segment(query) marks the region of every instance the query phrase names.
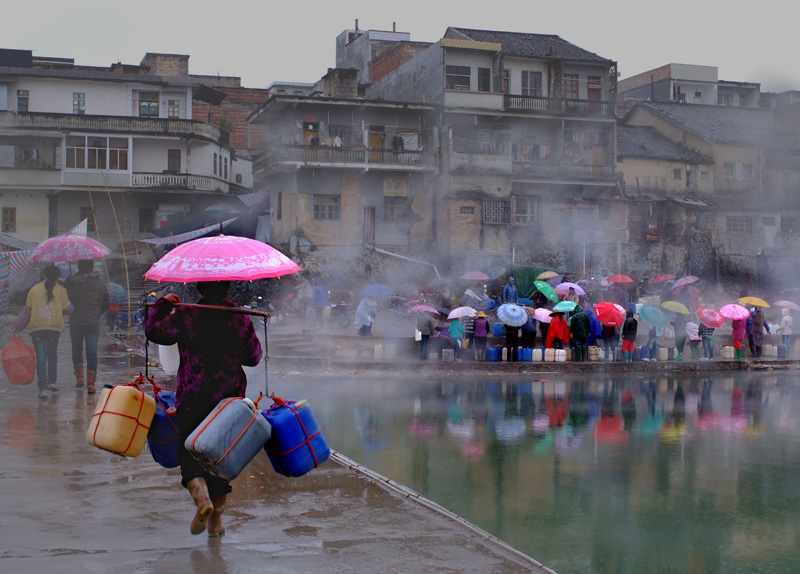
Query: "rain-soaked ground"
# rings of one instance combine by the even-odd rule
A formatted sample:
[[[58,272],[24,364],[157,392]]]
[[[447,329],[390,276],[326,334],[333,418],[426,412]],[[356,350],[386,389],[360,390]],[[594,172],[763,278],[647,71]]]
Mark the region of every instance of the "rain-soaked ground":
[[[226,516],[227,535],[218,539],[190,535],[188,526],[194,512],[189,497],[179,484],[179,472],[160,468],[146,451],[136,459],[125,459],[87,445],[85,434],[96,399],[73,387],[68,335],[64,334],[59,349],[59,385],[62,390],[46,399],[38,399],[36,385],[14,386],[0,377],[0,486],[4,502],[0,520],[3,543],[0,552],[0,572],[16,573],[63,572],[300,572],[458,572],[493,573],[537,571],[533,562],[480,534],[381,487],[370,480],[331,461],[300,479],[286,479],[273,472],[265,455],[259,455],[236,480]],[[139,367],[129,368],[126,350],[103,343],[100,382],[127,383],[139,372]],[[275,392],[292,394],[292,381],[271,378]],[[263,371],[254,370],[252,396],[263,386]],[[9,330],[3,329],[2,346],[8,342]]]

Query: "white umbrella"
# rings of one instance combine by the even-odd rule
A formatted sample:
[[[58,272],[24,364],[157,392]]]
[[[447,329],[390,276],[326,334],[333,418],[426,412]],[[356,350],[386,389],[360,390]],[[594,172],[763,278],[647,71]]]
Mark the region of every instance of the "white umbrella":
[[[477,310],[472,307],[468,306],[462,306],[454,309],[448,314],[448,319],[454,319],[463,317],[468,316],[473,316],[477,314]]]

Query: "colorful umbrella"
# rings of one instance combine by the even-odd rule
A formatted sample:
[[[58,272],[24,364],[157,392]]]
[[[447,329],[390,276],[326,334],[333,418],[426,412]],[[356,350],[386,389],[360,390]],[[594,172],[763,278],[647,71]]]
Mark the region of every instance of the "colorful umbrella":
[[[500,306],[496,311],[496,315],[499,320],[506,325],[513,327],[519,327],[525,324],[528,319],[528,315],[519,305],[507,303]]]
[[[600,302],[595,306],[594,310],[596,318],[604,325],[611,326],[621,326],[624,322],[624,315],[620,311],[617,306],[612,303],[606,302]]]
[[[635,281],[630,277],[623,274],[617,274],[609,276],[606,280],[607,282],[616,283],[632,283]]]
[[[642,306],[638,313],[640,317],[645,321],[653,326],[662,328],[667,326],[669,322],[667,318],[659,308],[652,306]]]
[[[691,314],[688,308],[684,305],[676,301],[665,301],[660,305],[664,308],[674,312],[682,314],[687,315]]]
[[[697,282],[699,279],[698,277],[689,275],[691,276],[685,276],[675,281],[672,286],[673,290],[679,287]]]
[[[571,312],[579,305],[572,301],[562,301],[553,307],[553,311],[567,312]]]
[[[671,274],[661,274],[654,278],[651,282],[652,283],[659,283],[667,281],[676,279],[676,276]]]
[[[701,323],[707,327],[712,328],[719,328],[724,326],[724,318],[717,312],[711,309],[705,308],[701,308],[696,311],[696,316]]]
[[[536,278],[536,280],[545,281],[552,278],[557,277],[560,275],[556,272],[552,271],[547,271],[540,273]]]
[[[257,279],[278,277],[295,273],[302,268],[273,247],[259,241],[243,237],[219,235],[214,237],[201,238],[186,242],[168,252],[144,274],[147,279],[159,281],[172,281],[184,283],[203,281],[249,281]]]
[[[554,288],[545,282],[540,280],[534,281],[534,285],[538,291],[542,293],[546,298],[554,302],[558,302],[559,300],[558,296]]]
[[[438,315],[441,313],[436,309],[429,305],[415,305],[409,309],[409,312],[419,312],[417,313],[427,312]]]
[[[739,302],[748,305],[752,305],[758,307],[771,307],[767,302],[760,298],[751,296],[741,297],[743,298],[738,299]]]
[[[552,317],[550,315],[551,311],[549,309],[542,307],[535,309],[534,314],[534,318],[539,321],[545,323],[549,323],[552,321]]]
[[[559,284],[555,286],[555,290],[559,293],[568,293],[569,288],[573,288],[576,293],[580,296],[584,296],[585,292],[583,288],[579,285],[575,283],[569,282],[565,282]]]
[[[722,307],[719,312],[719,315],[726,319],[733,320],[744,319],[748,318],[750,314],[748,310],[744,307],[740,305],[736,304],[729,304]]]
[[[359,296],[370,297],[376,297],[394,295],[395,293],[392,287],[385,284],[379,283],[375,283],[366,286],[359,291]]]
[[[78,235],[62,235],[48,239],[32,250],[28,257],[31,262],[53,262],[76,261],[99,258],[110,254],[111,250],[101,243],[86,236]]]
[[[477,281],[481,281],[490,280],[490,277],[486,274],[482,272],[478,271],[469,271],[460,276],[461,279],[466,280]]]
[[[774,301],[773,305],[777,306],[792,309],[790,310],[800,311],[800,306],[790,301],[784,300]]]
[[[463,317],[468,316],[473,316],[477,314],[477,310],[472,307],[468,306],[462,306],[454,309],[448,314],[447,319],[454,319]]]

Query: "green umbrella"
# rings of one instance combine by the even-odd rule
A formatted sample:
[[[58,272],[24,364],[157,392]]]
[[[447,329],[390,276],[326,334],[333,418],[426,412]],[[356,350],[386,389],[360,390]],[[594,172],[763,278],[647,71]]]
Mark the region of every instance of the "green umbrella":
[[[553,311],[572,312],[578,305],[575,301],[561,301],[553,307]]]
[[[548,299],[552,301],[557,303],[559,300],[558,296],[554,288],[546,282],[537,280],[534,284],[537,290],[543,294]]]

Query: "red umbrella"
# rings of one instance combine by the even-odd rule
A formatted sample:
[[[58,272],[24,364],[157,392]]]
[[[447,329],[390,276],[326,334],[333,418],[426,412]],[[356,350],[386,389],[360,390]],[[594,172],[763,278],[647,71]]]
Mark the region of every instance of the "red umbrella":
[[[203,281],[247,281],[264,278],[271,278],[296,273],[301,267],[277,250],[262,242],[242,237],[221,235],[214,237],[196,239],[185,243],[167,253],[144,274],[147,279],[159,281],[172,281],[184,283]]]
[[[698,277],[689,275],[691,276],[685,276],[677,280],[673,284],[672,289],[674,290],[685,285],[688,285],[699,281]]]
[[[427,312],[438,315],[441,313],[438,310],[429,305],[421,304],[420,305],[416,305],[410,308],[408,312],[418,312],[420,313]]]
[[[616,274],[608,277],[606,280],[612,283],[632,283],[635,281],[630,277],[623,274]]]
[[[596,318],[604,325],[611,326],[621,326],[624,322],[624,316],[613,303],[605,302],[600,302],[595,306],[594,310]]]
[[[661,274],[654,278],[651,282],[654,283],[659,283],[667,281],[676,279],[676,276],[671,274]]]
[[[717,312],[711,309],[705,308],[701,308],[696,312],[696,316],[701,323],[710,328],[719,328],[724,326],[724,318]]]
[[[478,271],[468,271],[459,277],[464,280],[479,281],[485,281],[490,279],[488,275],[482,272]]]

